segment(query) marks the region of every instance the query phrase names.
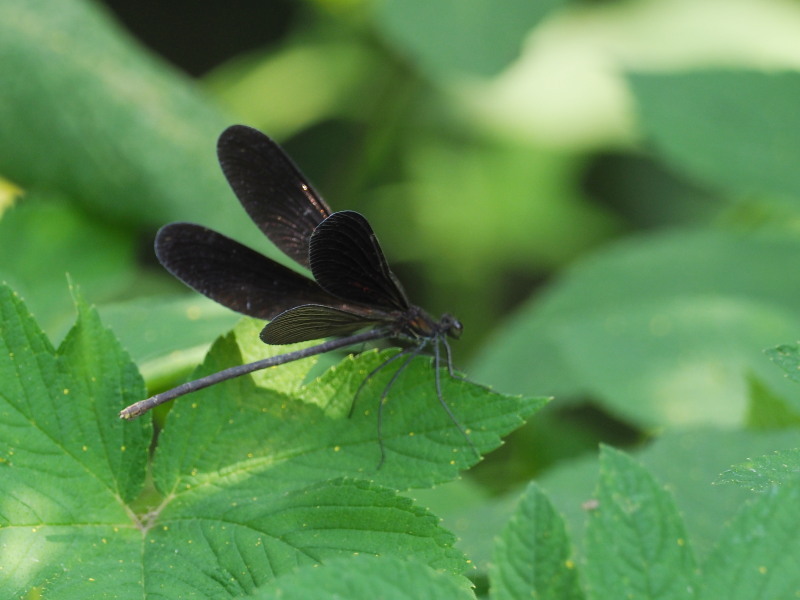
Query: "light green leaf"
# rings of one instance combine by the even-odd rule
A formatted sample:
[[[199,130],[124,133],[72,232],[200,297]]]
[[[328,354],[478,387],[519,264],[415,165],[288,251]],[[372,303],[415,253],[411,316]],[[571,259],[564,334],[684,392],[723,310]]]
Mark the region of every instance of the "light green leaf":
[[[578,380],[613,413],[642,426],[715,424],[722,426],[736,425],[744,421],[749,393],[745,374],[748,369],[768,378],[773,370],[762,358],[761,349],[790,329],[800,326],[797,318],[772,306],[736,299],[690,295],[609,310],[583,319],[576,318],[565,324],[560,332],[566,357]],[[615,348],[616,352],[603,352],[602,348]]]
[[[734,483],[758,491],[764,491],[774,486],[786,485],[797,481],[800,477],[800,449],[795,448],[776,451],[768,455],[762,455],[735,466],[719,475],[718,483]]]
[[[800,571],[797,567],[800,562],[800,521],[797,517],[797,508],[800,503],[800,485],[795,481],[784,486],[771,488],[766,492],[751,498],[728,525],[715,550],[708,558],[703,568],[702,590],[699,597],[709,600],[724,598],[730,600],[765,600],[797,597],[800,592]]]
[[[302,394],[302,384],[308,376],[310,371],[320,360],[320,356],[314,356],[301,360],[291,362],[279,368],[253,372],[252,378],[260,387],[269,389],[286,394]],[[242,354],[242,361],[246,363],[256,361],[266,357],[292,352],[309,345],[308,343],[271,346],[263,343],[259,336],[264,326],[264,321],[246,318],[240,320],[234,330],[238,346]]]
[[[230,210],[231,195],[215,161],[214,150],[216,137],[230,122],[189,80],[144,50],[104,12],[99,3],[86,1],[35,0],[0,3],[0,80],[4,81],[0,118],[0,173],[22,187],[59,190],[91,211],[126,225],[156,225],[175,220],[200,220],[226,231],[250,231],[244,212]],[[239,237],[256,240],[255,231]]]
[[[205,297],[193,293],[167,296],[156,296],[103,305],[98,310],[104,322],[112,328],[122,344],[140,366],[141,371],[151,389],[162,389],[174,384],[177,378],[187,376],[203,359],[211,345],[210,341],[227,331],[241,319],[239,315]]]
[[[135,266],[135,250],[133,237],[90,217],[76,207],[68,205],[55,196],[29,195],[0,217],[0,281],[5,281],[25,297],[40,323],[49,333],[63,335],[73,318],[73,303],[67,288],[67,278],[97,302],[109,298],[130,284]]]
[[[678,74],[632,74],[628,76],[642,127],[656,149],[676,168],[706,183],[740,198],[754,194],[771,195],[797,200],[800,196],[800,175],[796,165],[800,163],[800,115],[796,109],[800,98],[800,72],[777,73],[709,70]]]
[[[409,560],[361,556],[348,559],[335,559],[320,567],[304,567],[279,578],[272,584],[259,589],[251,596],[255,600],[339,600],[343,599],[354,600],[417,600],[421,598],[437,598],[457,600],[467,600],[475,598],[468,580],[446,573],[434,571],[426,565]]]
[[[145,421],[127,427],[115,418],[120,404],[137,398],[144,392],[141,379],[107,330],[100,325],[95,313],[79,301],[79,320],[57,351],[51,346],[16,295],[4,286],[0,286],[0,469],[0,596],[7,598],[22,596],[35,585],[52,592],[51,598],[78,598],[65,590],[84,585],[84,593],[100,599],[134,587],[140,571],[135,566],[141,542],[127,505],[143,488],[151,426]]]
[[[596,494],[596,507],[588,512],[589,520],[587,531],[585,576],[589,598],[646,598],[650,599],[695,598],[696,567],[683,524],[671,495],[661,487],[649,473],[625,454],[603,446],[600,461],[600,477]]]
[[[454,0],[427,2],[423,0],[385,0],[377,4],[376,22],[388,39],[432,77],[447,76],[453,71],[486,76],[496,74],[516,58],[526,35],[552,10],[563,3],[559,0],[545,0],[534,2],[515,0],[506,3],[501,7],[489,0],[475,0],[465,3]]]
[[[794,344],[783,344],[765,351],[768,357],[785,372],[788,377],[797,382],[800,382],[800,344],[796,343]]]
[[[498,600],[524,598],[539,598],[543,600],[582,600],[584,596],[580,588],[572,550],[562,519],[546,496],[535,484],[531,484],[525,492],[515,513],[504,529],[495,546],[494,562],[490,570],[491,584],[491,597]]]
[[[764,359],[761,350],[800,326],[800,299],[793,281],[785,276],[800,262],[800,244],[795,236],[701,231],[677,231],[619,242],[572,268],[544,293],[531,301],[486,347],[471,374],[506,391],[532,389],[559,397],[590,394],[607,404],[613,411],[646,426],[681,423],[738,423],[743,421],[748,394],[746,374],[755,374],[772,390],[791,400],[790,387]]]
[[[382,451],[378,438],[378,399],[399,366],[396,362],[381,371],[362,388],[351,418],[347,417],[358,390],[367,375],[396,351],[371,351],[347,359],[298,391],[296,399],[286,395],[283,383],[272,389],[257,387],[249,376],[229,381],[176,400],[160,439],[154,467],[155,484],[166,494],[178,489],[187,490],[235,473],[244,482],[263,477],[285,482],[286,486],[304,485],[319,480],[356,474],[398,488],[425,487],[448,480],[477,461],[473,447],[484,454],[500,445],[500,437],[522,424],[522,418],[534,414],[547,400],[503,396],[466,381],[450,378],[443,369],[441,375],[442,396],[469,438],[462,434],[438,402],[430,358],[416,358],[393,383],[381,415],[381,433],[386,460],[378,470]],[[232,335],[217,343],[198,374],[213,372],[242,361]],[[266,373],[279,373],[283,367],[272,367]],[[275,484],[274,493],[282,493],[283,488]]]

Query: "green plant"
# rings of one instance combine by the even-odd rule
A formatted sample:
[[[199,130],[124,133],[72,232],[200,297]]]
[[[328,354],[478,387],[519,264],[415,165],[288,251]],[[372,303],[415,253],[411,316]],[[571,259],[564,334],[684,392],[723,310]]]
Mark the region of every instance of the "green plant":
[[[800,79],[792,50],[800,33],[800,11],[780,0],[751,3],[585,3],[508,1],[428,2],[401,0],[287,3],[285,19],[267,2],[243,14],[231,8],[189,53],[216,46],[235,48],[194,80],[144,49],[99,3],[86,0],[0,0],[0,281],[0,459],[0,596],[28,598],[441,598],[786,598],[798,595],[797,456],[800,404],[797,379],[800,308],[797,281],[800,180]],[[388,371],[363,391],[352,419],[346,416],[355,388],[390,349],[287,365],[192,395],[137,422],[120,422],[118,409],[191,376],[281,350],[257,342],[259,326],[184,290],[154,263],[150,241],[157,226],[185,219],[212,227],[276,257],[233,198],[214,158],[214,141],[225,127],[240,121],[278,138],[334,209],[356,209],[367,215],[412,298],[434,314],[449,310],[466,325],[454,361],[473,383],[444,379],[446,398],[485,458],[479,462],[437,402],[429,360],[419,357],[393,388],[383,425],[388,457],[380,471],[375,405]],[[253,51],[226,16],[267,31]],[[169,37],[200,27],[180,13]]]
[[[119,407],[145,394],[141,378],[110,332],[101,326],[96,314],[78,299],[79,318],[58,349],[53,349],[14,292],[2,287],[3,326],[2,481],[3,593],[10,598],[35,593],[63,598],[90,583],[93,597],[123,597],[127,594],[175,597],[218,597],[246,594],[301,565],[317,565],[335,558],[363,554],[414,558],[432,568],[458,575],[468,567],[464,556],[453,548],[453,538],[430,513],[397,494],[396,489],[428,486],[454,478],[458,471],[476,460],[470,447],[441,411],[431,411],[430,368],[418,361],[398,383],[385,412],[384,439],[388,459],[379,470],[374,405],[361,401],[352,419],[346,415],[359,381],[382,358],[373,352],[348,360],[303,387],[281,378],[270,379],[270,389],[245,378],[194,395],[175,405],[153,451],[151,470],[147,468],[153,428],[149,419],[123,423],[117,416]],[[480,451],[498,446],[499,436],[520,424],[519,414],[534,413],[545,401],[501,396],[465,382],[448,380],[443,388]],[[242,358],[231,335],[216,344],[202,368],[207,370]],[[292,365],[296,383],[310,363]]]

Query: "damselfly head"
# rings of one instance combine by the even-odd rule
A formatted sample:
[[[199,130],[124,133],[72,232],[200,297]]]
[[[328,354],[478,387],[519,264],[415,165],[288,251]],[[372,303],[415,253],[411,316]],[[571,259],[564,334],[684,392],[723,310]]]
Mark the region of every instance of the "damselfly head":
[[[448,313],[444,313],[439,320],[439,326],[442,332],[447,334],[450,337],[454,339],[459,339],[463,331],[463,326],[457,318]]]

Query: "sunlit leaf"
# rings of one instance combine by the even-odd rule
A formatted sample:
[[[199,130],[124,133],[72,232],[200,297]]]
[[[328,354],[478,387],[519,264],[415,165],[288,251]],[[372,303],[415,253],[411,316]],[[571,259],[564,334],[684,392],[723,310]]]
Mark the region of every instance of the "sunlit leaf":
[[[352,419],[347,418],[348,406],[363,374],[386,356],[373,352],[348,361],[300,390],[302,398],[258,386],[246,377],[180,400],[173,409],[154,449],[153,489],[146,487],[145,471],[152,441],[150,420],[120,421],[117,411],[144,395],[142,380],[110,332],[102,327],[95,312],[78,299],[79,320],[58,349],[52,347],[14,292],[0,286],[0,497],[1,590],[6,598],[46,590],[49,598],[84,598],[90,585],[93,597],[140,597],[225,598],[248,593],[301,565],[312,565],[361,553],[414,558],[432,568],[458,575],[468,567],[464,556],[453,547],[454,539],[431,513],[384,485],[425,486],[449,479],[477,460],[472,448],[437,403],[430,365],[421,358],[400,377],[384,412],[385,465],[380,469],[374,405],[369,404],[390,373],[366,388]],[[514,429],[544,401],[501,396],[474,384],[445,378],[442,391],[478,450],[488,451],[500,444],[500,435]],[[208,369],[240,356],[232,336],[218,343],[203,368]],[[464,579],[434,584],[466,589]]]

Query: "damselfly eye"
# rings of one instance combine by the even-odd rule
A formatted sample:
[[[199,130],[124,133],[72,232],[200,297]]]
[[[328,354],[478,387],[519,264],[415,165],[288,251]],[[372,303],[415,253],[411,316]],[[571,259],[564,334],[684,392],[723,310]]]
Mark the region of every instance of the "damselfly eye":
[[[463,326],[457,318],[445,312],[440,319],[440,325],[449,337],[456,339],[460,338],[461,334],[463,330]]]

